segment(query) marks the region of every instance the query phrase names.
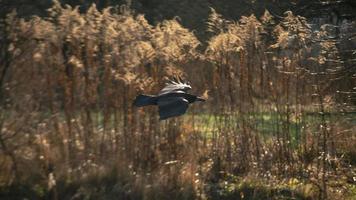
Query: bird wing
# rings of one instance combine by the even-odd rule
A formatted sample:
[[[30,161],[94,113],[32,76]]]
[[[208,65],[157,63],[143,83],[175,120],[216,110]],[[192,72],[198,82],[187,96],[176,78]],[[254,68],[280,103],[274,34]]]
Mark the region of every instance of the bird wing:
[[[184,93],[188,91],[192,87],[188,84],[183,82],[182,79],[177,79],[175,80],[171,80],[170,82],[166,83],[166,86],[160,91],[158,95],[162,95],[170,93]]]
[[[181,97],[163,97],[165,98],[161,98],[158,100],[158,104],[159,110],[160,120],[163,120],[172,117],[183,115],[186,111],[188,107],[189,103],[185,98]]]

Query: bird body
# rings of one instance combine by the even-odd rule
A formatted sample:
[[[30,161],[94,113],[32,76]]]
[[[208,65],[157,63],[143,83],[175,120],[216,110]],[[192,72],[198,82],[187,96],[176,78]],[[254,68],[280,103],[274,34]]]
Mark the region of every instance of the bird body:
[[[152,105],[157,105],[159,109],[160,121],[168,118],[182,115],[187,111],[188,105],[196,101],[206,101],[203,98],[187,93],[187,90],[191,89],[191,86],[189,84],[185,83],[181,80],[176,79],[175,81],[171,81],[160,91],[158,95],[144,95],[142,94],[138,95],[134,101],[133,105],[139,107],[147,106]]]

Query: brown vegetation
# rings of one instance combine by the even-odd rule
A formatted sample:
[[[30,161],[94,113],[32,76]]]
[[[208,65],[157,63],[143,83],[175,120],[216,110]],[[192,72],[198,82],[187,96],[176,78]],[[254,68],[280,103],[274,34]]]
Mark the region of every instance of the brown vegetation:
[[[33,17],[27,20],[17,17],[16,12],[9,13],[3,27],[6,33],[2,38],[0,75],[0,172],[1,197],[13,199],[19,198],[80,199],[260,199],[274,198],[321,199],[337,199],[355,195],[355,125],[356,84],[355,59],[355,22],[345,23],[336,40],[329,26],[325,25],[318,31],[307,23],[306,19],[288,12],[278,22],[266,11],[261,20],[253,16],[243,17],[238,21],[227,21],[212,9],[207,28],[212,36],[204,47],[192,32],[181,26],[177,19],[165,21],[155,26],[150,25],[142,15],[137,15],[125,7],[105,9],[99,12],[94,5],[86,13],[80,13],[77,8],[62,7],[57,3],[49,10],[50,18]],[[139,92],[155,93],[163,86],[165,76],[182,75],[192,82],[193,89],[210,97],[205,104],[193,106],[188,115],[165,121],[159,121],[155,108],[139,109],[132,107],[132,101]]]

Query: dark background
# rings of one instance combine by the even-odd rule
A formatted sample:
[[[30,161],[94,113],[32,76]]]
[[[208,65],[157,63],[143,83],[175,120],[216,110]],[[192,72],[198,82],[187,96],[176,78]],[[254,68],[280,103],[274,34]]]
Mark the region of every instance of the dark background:
[[[197,36],[202,40],[206,39],[205,36],[205,25],[210,11],[210,7],[215,9],[219,13],[226,19],[237,20],[242,16],[247,16],[253,14],[259,16],[263,14],[266,9],[276,17],[283,16],[283,13],[290,10],[294,13],[311,19],[322,16],[331,18],[336,16],[338,21],[343,19],[354,20],[356,17],[356,1],[352,0],[327,0],[329,1],[321,0],[245,0],[178,0],[58,0],[63,4],[67,4],[73,6],[79,6],[81,11],[85,11],[93,2],[100,9],[110,6],[114,6],[127,4],[137,13],[143,13],[148,21],[153,25],[165,19],[171,19],[177,16],[185,27],[196,31]],[[46,16],[48,8],[53,4],[53,0],[0,0],[0,11],[2,18],[11,10],[16,9],[19,15],[25,17],[29,17],[33,15]]]

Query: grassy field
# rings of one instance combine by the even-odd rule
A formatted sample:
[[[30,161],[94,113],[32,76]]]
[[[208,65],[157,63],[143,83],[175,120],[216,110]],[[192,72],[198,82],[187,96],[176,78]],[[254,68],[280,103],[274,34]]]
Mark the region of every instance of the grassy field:
[[[153,22],[130,8],[131,4],[160,4],[155,1],[124,1],[130,4],[104,8],[104,3],[98,7],[83,0],[80,7],[66,5],[60,0],[53,3],[46,15],[26,17],[15,11],[1,15],[0,24],[0,199],[107,200],[221,200],[244,199],[287,199],[324,200],[355,199],[356,168],[355,57],[356,32],[354,20],[340,20],[333,25],[335,11],[322,20],[309,19],[285,9],[279,16],[266,10],[260,13],[242,13],[238,20],[227,19],[214,8],[212,1],[206,1],[206,22],[189,14],[192,20],[203,22],[206,37],[198,38],[195,31],[187,28],[183,20],[171,14],[169,19]],[[137,108],[132,104],[139,94],[158,94],[168,81],[178,77],[190,84],[192,89],[188,91],[178,89],[180,94],[188,92],[192,95],[202,96],[207,101],[191,104],[184,115],[160,121],[157,106]],[[268,5],[262,2],[241,0],[243,6],[253,8]],[[327,3],[319,1],[323,7],[334,6],[344,2]],[[227,7],[240,5],[226,1]],[[186,0],[183,5],[191,5]]]

